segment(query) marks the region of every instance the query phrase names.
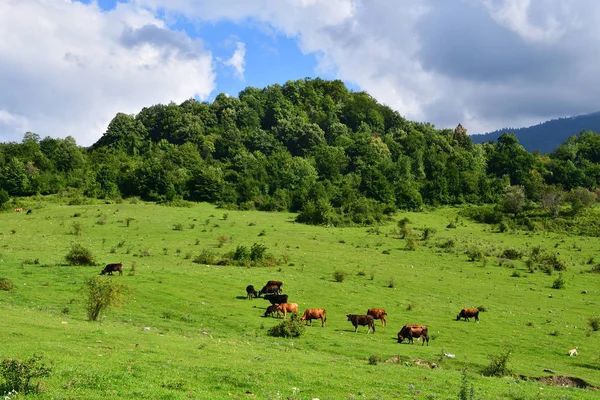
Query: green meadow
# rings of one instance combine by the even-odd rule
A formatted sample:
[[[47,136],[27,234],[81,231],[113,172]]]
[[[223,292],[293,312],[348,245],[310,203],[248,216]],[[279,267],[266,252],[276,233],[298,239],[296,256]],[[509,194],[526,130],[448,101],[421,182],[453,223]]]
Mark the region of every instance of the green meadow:
[[[11,290],[0,290],[0,359],[43,356],[43,362],[53,367],[50,376],[34,380],[38,390],[26,395],[30,398],[75,399],[137,398],[142,399],[327,399],[458,398],[461,389],[473,389],[473,399],[598,399],[600,390],[551,385],[537,380],[542,377],[577,377],[592,387],[600,387],[600,331],[594,331],[589,321],[600,316],[600,274],[590,272],[599,262],[600,238],[536,231],[497,231],[493,226],[475,223],[459,215],[460,208],[444,208],[418,213],[398,213],[390,223],[378,227],[336,228],[309,226],[294,222],[295,214],[226,210],[204,203],[183,207],[170,207],[137,201],[75,205],[56,197],[19,198],[20,205],[33,213],[0,212],[0,276],[15,285]],[[244,289],[251,283],[258,290],[271,279],[281,280],[290,302],[298,303],[300,312],[308,308],[325,308],[328,316],[324,329],[317,320],[298,338],[269,337],[268,330],[283,319],[262,316],[269,302],[261,298],[248,300]],[[104,276],[126,286],[121,307],[105,309],[97,321],[87,321],[85,280],[99,274],[105,264],[123,262],[123,275]],[[277,262],[262,266],[213,265],[196,262],[201,253],[223,254],[260,243]],[[366,326],[355,331],[345,314],[365,314],[369,307],[381,307],[388,312],[388,326],[376,321],[376,332],[368,335]],[[429,345],[397,343],[398,330],[409,323],[428,325],[431,338]],[[545,273],[528,261],[537,250],[551,253],[564,262],[566,271]],[[96,266],[69,266],[64,259],[74,243],[91,250]],[[510,376],[489,377],[482,374],[492,357],[509,352]],[[455,320],[462,307],[481,307],[480,322]],[[398,221],[408,217],[408,234],[399,230]],[[565,284],[562,289],[551,288],[560,275]],[[569,357],[568,350],[577,347],[579,356]],[[345,279],[334,279],[335,271]]]

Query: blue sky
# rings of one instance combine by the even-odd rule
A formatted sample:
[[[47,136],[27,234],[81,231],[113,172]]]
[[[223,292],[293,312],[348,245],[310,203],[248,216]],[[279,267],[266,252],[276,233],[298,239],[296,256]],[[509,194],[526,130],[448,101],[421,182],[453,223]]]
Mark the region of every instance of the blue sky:
[[[7,0],[0,1],[0,113],[0,141],[20,141],[26,131],[53,137],[73,136],[81,146],[95,144],[117,112],[136,114],[144,107],[195,98],[211,102],[221,92],[234,96],[247,86],[261,87],[307,77],[343,80],[353,91],[363,90],[411,120],[433,123],[438,128],[454,128],[459,122],[471,133],[481,133],[507,127],[525,127],[551,119],[600,111],[600,57],[595,50],[600,47],[600,36],[595,28],[600,17],[600,2],[587,0],[456,0],[449,2],[434,0]]]

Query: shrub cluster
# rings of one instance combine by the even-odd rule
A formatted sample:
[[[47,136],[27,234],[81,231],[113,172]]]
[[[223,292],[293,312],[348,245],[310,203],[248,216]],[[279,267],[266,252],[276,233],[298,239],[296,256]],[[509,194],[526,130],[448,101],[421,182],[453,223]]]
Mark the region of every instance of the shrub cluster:
[[[89,266],[94,265],[94,258],[90,250],[86,248],[82,245],[77,243],[72,243],[70,250],[65,257],[65,259],[70,265],[85,266]]]
[[[85,281],[85,290],[87,294],[86,303],[86,308],[87,316],[90,321],[96,321],[102,311],[111,306],[119,307],[121,305],[122,297],[125,287],[125,286],[110,278],[101,276],[95,276]]]
[[[512,353],[512,349],[510,348],[497,355],[489,355],[490,364],[482,371],[483,375],[488,376],[502,377],[511,374],[511,370],[508,365],[509,360]]]
[[[292,338],[299,337],[305,332],[305,327],[303,323],[300,319],[297,313],[291,313],[289,319],[278,324],[272,327],[268,330],[268,334],[272,336],[281,337]]]
[[[18,359],[8,358],[4,358],[0,364],[0,375],[4,378],[3,393],[14,391],[25,394],[39,389],[39,384],[36,386],[32,386],[32,379],[49,376],[53,368],[47,365],[42,362],[44,356],[34,356],[26,361]]]
[[[8,279],[6,278],[0,278],[0,290],[7,291],[13,290],[15,287],[14,283]]]

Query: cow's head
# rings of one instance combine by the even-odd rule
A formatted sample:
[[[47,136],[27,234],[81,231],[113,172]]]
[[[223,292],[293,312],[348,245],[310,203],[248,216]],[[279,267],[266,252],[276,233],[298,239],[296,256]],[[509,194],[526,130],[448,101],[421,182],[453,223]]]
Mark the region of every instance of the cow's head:
[[[350,321],[352,320],[352,317],[354,317],[354,314],[347,314],[346,317],[347,315],[347,320]]]

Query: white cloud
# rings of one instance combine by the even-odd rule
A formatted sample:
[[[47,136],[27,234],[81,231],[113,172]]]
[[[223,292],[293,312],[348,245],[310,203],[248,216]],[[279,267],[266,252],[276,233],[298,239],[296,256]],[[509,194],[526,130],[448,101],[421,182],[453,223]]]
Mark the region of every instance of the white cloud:
[[[6,0],[0,3],[0,87],[0,108],[4,117],[0,122],[0,141],[20,141],[26,129],[44,136],[62,137],[73,136],[80,145],[90,145],[97,141],[117,112],[137,113],[145,106],[172,101],[179,102],[195,96],[205,99],[214,88],[215,75],[212,54],[204,49],[201,42],[167,29],[161,21],[148,12],[127,4],[119,4],[111,12],[102,12],[94,2],[88,5],[69,1],[23,0]]]
[[[237,41],[236,45],[236,49],[233,54],[229,59],[223,61],[224,65],[231,67],[235,70],[238,78],[244,80],[245,64],[245,54],[246,52],[245,43]]]
[[[171,100],[180,101],[195,95],[205,99],[214,87],[215,71],[212,55],[202,47],[201,42],[167,28],[162,18],[169,21],[182,17],[193,23],[229,21],[260,26],[296,39],[301,52],[317,55],[318,71],[332,71],[340,78],[353,83],[410,119],[431,122],[440,127],[455,127],[460,121],[473,133],[505,127],[519,127],[552,118],[600,110],[600,59],[594,50],[600,43],[600,31],[594,28],[600,16],[600,3],[590,0],[457,0],[453,2],[426,0],[137,0],[118,4],[115,10],[103,13],[96,5],[40,0],[3,0],[0,8],[0,109],[16,119],[0,118],[0,135],[23,126],[42,135],[75,136],[81,145],[95,142],[116,112],[136,113],[145,106]],[[244,38],[238,38],[240,43],[226,64],[243,77],[247,70]]]

